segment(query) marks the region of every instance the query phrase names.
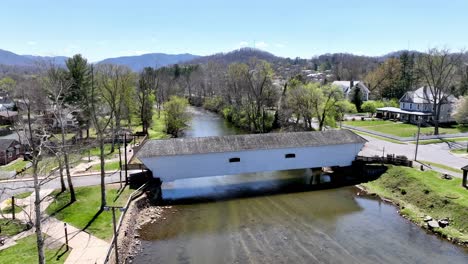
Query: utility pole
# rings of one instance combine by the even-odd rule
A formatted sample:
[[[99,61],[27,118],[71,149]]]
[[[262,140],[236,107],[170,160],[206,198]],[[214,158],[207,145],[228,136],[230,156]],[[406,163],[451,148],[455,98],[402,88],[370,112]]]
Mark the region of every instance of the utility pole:
[[[417,158],[418,148],[419,144],[420,130],[421,123],[421,119],[418,115],[418,128],[417,137],[416,144],[415,155],[414,159],[416,162]]]
[[[116,206],[105,206],[104,209],[106,211],[112,210],[113,224],[114,239],[113,244],[114,242],[115,259],[115,263],[119,263],[118,248],[118,237],[116,223],[116,218],[115,209],[117,209],[121,211],[121,212],[125,211],[125,209],[124,207]]]
[[[124,151],[125,167],[125,179],[127,185],[128,183],[128,179],[127,162],[127,135],[125,132],[124,137],[124,147],[125,145]]]
[[[120,188],[122,188],[122,164],[121,147],[121,135],[118,136],[119,143],[118,147],[119,155],[119,174],[120,184]]]

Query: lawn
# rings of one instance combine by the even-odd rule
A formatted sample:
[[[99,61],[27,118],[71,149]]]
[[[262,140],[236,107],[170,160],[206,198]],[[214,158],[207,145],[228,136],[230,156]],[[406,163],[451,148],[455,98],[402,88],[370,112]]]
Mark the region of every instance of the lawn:
[[[105,171],[114,171],[119,170],[119,161],[114,161],[110,162],[105,162]],[[101,164],[95,164],[97,165],[93,165],[90,169],[93,171],[100,171],[101,167]]]
[[[148,138],[151,139],[162,139],[169,138],[169,135],[166,134],[165,129],[165,115],[163,110],[161,111],[160,118],[158,118],[158,113],[155,109],[152,120],[152,124],[148,131]],[[140,125],[133,128],[133,132],[143,131],[142,130],[142,126]]]
[[[460,137],[458,138],[448,138],[438,139],[424,140],[420,140],[419,143],[421,145],[435,144],[439,143],[456,142],[461,142],[468,141],[468,137]],[[416,144],[416,141],[410,141],[410,143],[415,144]]]
[[[455,168],[442,164],[433,162],[425,161],[419,161],[422,163],[433,166],[433,167],[437,167],[448,171],[454,172],[460,174],[462,172],[460,168]]]
[[[1,230],[0,235],[3,236],[5,235],[10,237],[15,235],[25,230],[26,230],[26,225],[20,221],[19,220],[5,219],[0,219],[0,228]],[[1,252],[0,255],[1,257]]]
[[[93,156],[100,156],[100,147],[98,146],[96,147],[94,147],[81,151],[82,157],[88,157],[88,155]],[[118,144],[115,144],[115,150],[112,154],[110,151],[111,151],[111,145],[113,144],[108,143],[104,145],[104,148],[105,158],[109,158],[114,156],[114,155],[118,154]]]
[[[32,235],[16,241],[17,244],[1,251],[0,252],[0,263],[16,264],[33,263],[38,263],[36,240],[36,235]],[[61,247],[56,247],[52,248],[46,247],[45,251],[46,263],[64,263],[70,251],[66,252],[65,250],[65,246],[62,245]]]
[[[91,186],[89,187],[80,187],[76,188],[77,201],[70,205],[68,204],[70,197],[68,192],[61,193],[57,190],[52,193],[55,195],[55,201],[45,210],[48,214],[53,216],[60,220],[68,223],[76,227],[84,230],[104,240],[110,240],[112,236],[112,213],[106,211],[100,212],[100,186]],[[126,187],[122,193],[117,198],[117,193],[119,185],[107,185],[107,199],[108,205],[124,206],[130,195],[133,191]],[[117,217],[120,217],[120,212],[117,212]]]
[[[0,166],[0,170],[3,171],[19,171],[23,169],[28,165],[29,161],[19,160],[17,160],[3,166]]]
[[[32,191],[27,191],[29,192],[25,192],[14,195],[16,199],[23,199],[29,197],[32,193]]]
[[[452,153],[459,154],[468,154],[468,152],[466,148],[461,148],[463,149],[457,149],[451,150]]]
[[[372,120],[367,121],[345,121],[344,124],[352,126],[364,128],[370,130],[400,137],[413,137],[417,134],[418,128],[416,125],[406,123],[396,122],[385,120]],[[452,127],[439,127],[439,134],[452,134],[459,133],[468,132],[468,126],[457,125]],[[434,131],[434,127],[421,127],[421,134],[426,135],[432,135]]]
[[[375,135],[368,133],[355,130],[351,130],[357,134],[371,137],[379,139],[385,141],[397,144],[406,144],[400,141],[388,138]]]
[[[14,211],[13,210],[12,206],[7,206],[9,207],[6,207],[2,210],[0,211],[4,214],[10,214]],[[17,214],[21,212],[23,207],[23,206],[16,205],[15,207],[15,213]],[[14,203],[16,204],[16,202]]]
[[[404,167],[390,166],[388,171],[378,179],[367,183],[363,184],[369,191],[392,200],[400,206],[401,213],[420,225],[424,225],[423,218],[426,214],[436,219],[440,219],[448,217],[450,220],[450,225],[444,229],[440,228],[436,231],[453,238],[454,237],[464,241],[468,241],[468,206],[468,192],[461,185],[461,178],[455,178],[451,180],[440,179],[440,173],[433,171],[420,171],[416,169]]]

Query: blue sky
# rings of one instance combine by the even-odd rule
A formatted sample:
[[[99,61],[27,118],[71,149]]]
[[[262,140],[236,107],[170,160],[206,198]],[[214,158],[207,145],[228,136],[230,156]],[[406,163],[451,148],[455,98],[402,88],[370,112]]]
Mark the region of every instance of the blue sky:
[[[189,53],[203,55],[233,50],[244,46],[257,47],[280,56],[309,58],[313,56],[329,52],[349,52],[358,54],[379,55],[402,49],[426,50],[431,47],[445,47],[455,50],[465,48],[468,44],[468,1],[464,0],[392,0],[341,0],[301,1],[297,0],[277,1],[273,0],[191,1],[151,1],[129,0],[125,1],[87,0],[73,1],[5,0],[0,2],[0,48],[20,54],[49,55],[61,55],[70,56],[79,52],[93,62],[105,58],[154,52],[173,53]]]

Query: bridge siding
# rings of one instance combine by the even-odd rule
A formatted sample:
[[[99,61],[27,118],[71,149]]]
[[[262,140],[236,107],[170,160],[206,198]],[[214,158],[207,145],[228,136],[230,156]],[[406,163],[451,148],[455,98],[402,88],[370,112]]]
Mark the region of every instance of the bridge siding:
[[[174,156],[162,156],[147,158],[140,158],[145,165],[152,171],[154,177],[160,178],[164,181],[172,181],[178,179],[237,174],[281,170],[308,168],[331,166],[349,166],[363,147],[364,143],[347,144],[310,147],[289,148],[262,150],[251,150],[247,151],[184,155]],[[237,163],[229,163],[229,158],[239,157],[241,161]],[[287,159],[284,156],[289,153],[297,154],[295,158]]]

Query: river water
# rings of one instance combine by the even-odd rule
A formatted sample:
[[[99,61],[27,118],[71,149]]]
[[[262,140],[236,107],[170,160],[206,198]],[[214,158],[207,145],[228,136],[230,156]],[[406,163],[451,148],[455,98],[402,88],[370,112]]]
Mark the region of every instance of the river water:
[[[163,184],[163,197],[171,206],[164,209],[164,217],[153,224],[147,224],[140,233],[142,239],[141,252],[135,258],[135,263],[197,263],[201,264],[220,263],[468,263],[468,251],[432,235],[398,215],[396,208],[377,199],[357,195],[357,189],[352,187],[315,191],[306,191],[303,184],[305,171],[301,170],[263,173],[243,175],[210,177],[177,181]],[[191,108],[193,118],[190,130],[186,132],[186,137],[195,137],[234,134],[240,133],[218,116],[198,108]]]

